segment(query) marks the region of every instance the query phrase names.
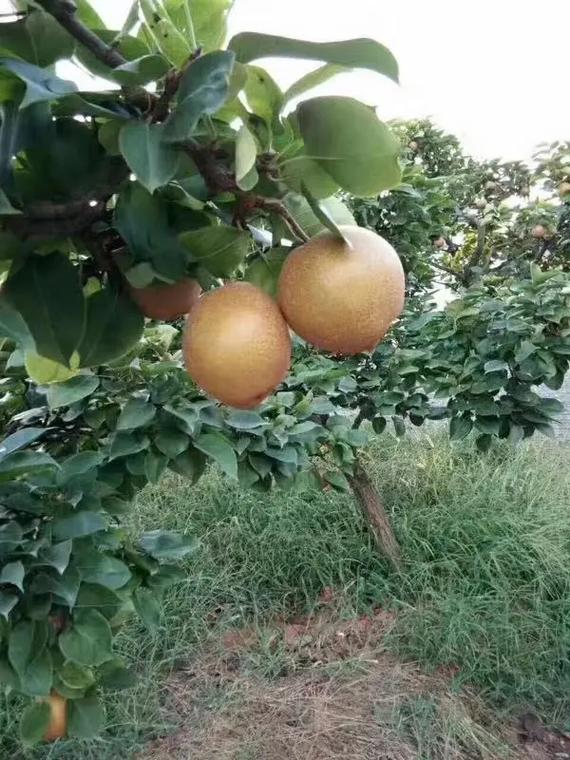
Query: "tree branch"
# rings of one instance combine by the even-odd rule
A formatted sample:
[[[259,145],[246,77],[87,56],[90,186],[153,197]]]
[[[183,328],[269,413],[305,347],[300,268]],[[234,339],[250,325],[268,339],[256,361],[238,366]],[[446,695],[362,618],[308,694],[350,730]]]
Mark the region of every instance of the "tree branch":
[[[74,38],[91,51],[96,58],[104,64],[112,68],[125,64],[127,61],[118,50],[104,42],[78,19],[76,13],[77,9],[75,3],[70,0],[37,0],[38,4],[47,12],[53,16]]]
[[[284,204],[280,200],[273,198],[266,198],[262,196],[252,195],[252,207],[256,208],[276,214],[281,217],[284,222],[294,236],[303,242],[307,242],[310,238],[301,226],[295,219]]]

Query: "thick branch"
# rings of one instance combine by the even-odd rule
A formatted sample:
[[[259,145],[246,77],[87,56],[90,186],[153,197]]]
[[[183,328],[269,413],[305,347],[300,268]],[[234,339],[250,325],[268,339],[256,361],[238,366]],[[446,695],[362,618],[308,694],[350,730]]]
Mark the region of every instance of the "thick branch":
[[[119,51],[104,42],[77,18],[75,3],[70,0],[37,0],[38,4],[47,12],[51,14],[74,38],[91,51],[96,58],[111,69],[124,64],[128,62]]]
[[[377,546],[380,551],[391,563],[396,570],[400,570],[401,566],[400,555],[400,548],[391,526],[389,519],[376,488],[365,470],[358,461],[354,468],[354,475],[348,478],[356,500],[373,535]]]

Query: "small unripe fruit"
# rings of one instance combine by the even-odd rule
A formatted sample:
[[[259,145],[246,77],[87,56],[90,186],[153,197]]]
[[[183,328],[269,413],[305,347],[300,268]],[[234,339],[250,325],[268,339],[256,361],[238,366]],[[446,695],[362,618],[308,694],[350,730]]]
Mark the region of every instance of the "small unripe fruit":
[[[475,200],[474,204],[477,209],[482,210],[486,208],[487,203],[484,198],[479,198]]]
[[[343,225],[340,229],[347,241],[323,232],[287,256],[280,276],[278,288],[278,302],[287,322],[300,337],[316,347],[336,354],[351,355],[372,350],[380,341],[403,308],[405,287],[404,273],[398,254],[387,241],[371,231],[363,228]]]
[[[560,184],[558,188],[559,194],[562,199],[566,196],[570,194],[570,182],[566,181]]]
[[[408,147],[412,152],[416,152],[418,149],[418,143],[414,140],[413,140],[408,143]]]
[[[143,288],[131,288],[131,296],[145,316],[151,319],[163,321],[169,321],[177,319],[189,313],[198,300],[201,290],[200,285],[195,280],[187,278],[174,283],[153,285]]]
[[[497,188],[497,184],[493,181],[487,181],[485,185],[485,190],[489,192],[493,191]]]
[[[547,232],[545,227],[540,224],[536,224],[533,228],[531,233],[533,238],[537,239],[541,239],[545,237]]]
[[[195,382],[205,391],[221,402],[240,409],[254,409],[284,380],[290,366],[291,342],[288,327],[276,303],[263,291],[247,282],[234,282],[201,296],[186,324],[183,346],[183,352],[187,370]]]
[[[51,713],[50,722],[43,737],[44,741],[48,742],[52,742],[58,739],[66,736],[67,730],[67,700],[54,690],[46,700],[50,708]]]
[[[434,246],[439,249],[443,248],[446,244],[446,243],[445,239],[441,236],[440,237],[434,240],[433,243]]]

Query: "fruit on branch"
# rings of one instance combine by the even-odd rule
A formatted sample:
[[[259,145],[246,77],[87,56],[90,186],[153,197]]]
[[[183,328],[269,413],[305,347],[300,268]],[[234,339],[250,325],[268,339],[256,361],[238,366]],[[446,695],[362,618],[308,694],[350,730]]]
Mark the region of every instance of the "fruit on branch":
[[[344,240],[328,232],[319,235],[290,254],[284,264],[278,284],[278,302],[287,322],[298,335],[317,348],[337,354],[350,355],[372,350],[383,337],[403,308],[405,287],[404,271],[397,253],[387,241],[370,230],[353,226],[340,226]]]
[[[561,198],[565,198],[565,196],[570,195],[570,182],[566,181],[561,183],[558,187],[559,194]]]
[[[474,205],[477,209],[482,210],[486,208],[487,203],[485,199],[483,198],[477,198],[474,203]]]
[[[240,409],[256,408],[282,381],[289,370],[291,354],[291,340],[287,325],[276,303],[263,291],[247,282],[234,282],[201,296],[186,324],[183,345],[183,352],[187,370],[198,386],[221,402]]]
[[[433,245],[437,248],[439,249],[443,248],[446,244],[446,239],[441,236],[439,237],[433,241]]]
[[[537,239],[541,239],[545,237],[547,232],[546,228],[541,224],[536,224],[532,229],[531,233],[533,238]]]
[[[66,736],[67,730],[67,700],[55,691],[53,691],[46,701],[49,705],[51,713],[49,725],[45,732],[43,737],[45,742],[51,742]]]
[[[200,285],[193,279],[186,278],[172,284],[161,284],[140,288],[131,288],[131,296],[146,317],[156,320],[167,321],[174,320],[187,314],[197,302],[201,291]]]

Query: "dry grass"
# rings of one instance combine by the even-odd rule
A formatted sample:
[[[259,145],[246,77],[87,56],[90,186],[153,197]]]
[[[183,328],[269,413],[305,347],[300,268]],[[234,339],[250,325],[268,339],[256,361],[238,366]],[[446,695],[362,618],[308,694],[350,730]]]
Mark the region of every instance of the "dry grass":
[[[335,622],[336,610],[259,630],[232,631],[215,647],[169,680],[165,710],[175,712],[183,727],[176,733],[154,743],[144,754],[146,760],[328,760],[485,760],[521,757],[520,751],[508,747],[504,731],[487,709],[469,693],[452,694],[448,674],[426,675],[416,665],[400,663],[383,650],[383,638],[394,622],[392,615],[379,610],[375,615]],[[287,674],[270,680],[251,667],[258,649],[272,652]]]

